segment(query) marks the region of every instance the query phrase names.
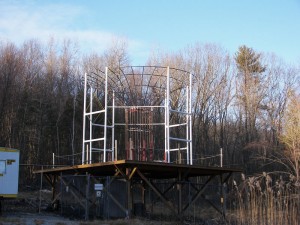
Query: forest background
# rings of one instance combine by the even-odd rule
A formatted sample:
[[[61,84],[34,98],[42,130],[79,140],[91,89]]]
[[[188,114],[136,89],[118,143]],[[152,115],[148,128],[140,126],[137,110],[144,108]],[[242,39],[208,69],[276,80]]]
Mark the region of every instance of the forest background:
[[[176,52],[152,53],[145,65],[166,66],[183,69],[194,74],[193,119],[193,144],[195,164],[218,166],[220,148],[224,149],[223,166],[242,168],[248,175],[265,171],[293,177],[299,183],[300,143],[300,104],[299,91],[300,65],[289,65],[275,55],[257,51],[247,46],[240,46],[234,55],[229,54],[225,49],[215,44],[202,44],[196,43]],[[21,150],[21,164],[32,164],[47,165],[52,164],[53,152],[57,157],[57,164],[80,164],[82,139],[83,89],[83,74],[87,71],[105,67],[116,68],[131,65],[126,41],[117,38],[103,53],[80,54],[76,44],[69,40],[59,42],[51,38],[47,44],[43,44],[37,40],[29,40],[20,45],[9,42],[0,42],[0,146],[16,148]],[[70,156],[66,162],[66,155]]]

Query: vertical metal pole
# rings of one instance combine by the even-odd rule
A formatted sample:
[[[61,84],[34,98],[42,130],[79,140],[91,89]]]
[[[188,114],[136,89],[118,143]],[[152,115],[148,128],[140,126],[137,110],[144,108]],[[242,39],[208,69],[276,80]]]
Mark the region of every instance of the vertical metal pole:
[[[88,165],[89,151],[89,144],[86,144],[86,162]]]
[[[54,168],[55,162],[55,153],[53,153],[53,163],[52,161],[53,165],[52,168]]]
[[[170,138],[169,140],[170,134],[169,122],[170,106],[170,70],[168,65],[167,70],[167,103],[166,107],[167,115],[166,127],[167,131],[167,162],[170,163]]]
[[[178,143],[178,164],[182,164],[182,159],[181,154],[180,143]]]
[[[189,116],[189,86],[187,86],[186,89],[186,114],[187,112],[186,117],[186,141],[187,139],[186,145],[186,149],[187,159],[186,163],[189,164],[190,164],[190,159],[189,161],[190,153],[190,141],[189,143],[190,137],[190,132],[189,128],[190,130],[189,118],[190,114]]]
[[[85,72],[84,79],[84,98],[83,115],[83,131],[82,148],[82,164],[86,163],[85,162],[85,137],[86,121],[86,95],[87,89],[86,91],[87,87],[87,75]]]
[[[220,167],[223,167],[223,151],[221,147],[220,150]]]
[[[90,140],[89,144],[90,142],[89,151],[90,152],[89,155],[88,164],[91,164],[92,162],[92,142],[93,136],[92,132],[94,131],[92,131],[93,125],[93,114],[92,116],[93,108],[93,89],[94,88],[90,87]]]
[[[115,155],[114,160],[116,160],[117,162],[118,158],[118,151],[117,140],[115,140],[115,142],[114,149],[115,147],[114,152]]]
[[[190,138],[190,150],[189,148],[190,156],[190,165],[193,165],[193,143],[192,126],[192,75],[190,72],[189,83],[190,86],[189,91],[189,124],[190,136],[189,140]]]
[[[104,154],[103,161],[106,162],[106,152],[107,136],[107,106],[108,92],[107,94],[108,90],[108,67],[105,67],[105,107],[104,105],[105,109],[104,124]]]
[[[115,129],[114,130],[115,118],[115,93],[113,90],[113,94],[112,109],[112,154],[111,152],[112,156],[112,161],[114,161],[115,157],[114,150],[115,152],[115,144],[114,146],[115,140],[113,139],[115,139],[114,135]]]
[[[75,161],[74,157],[75,153],[74,144],[75,128],[75,115],[76,109],[75,111],[76,99],[76,93],[74,94],[73,107],[73,113],[72,128],[72,140],[71,144],[72,150],[72,164],[74,167]]]
[[[130,159],[130,150],[129,135],[128,125],[129,123],[128,113],[129,113],[127,108],[126,107],[124,111],[125,117],[125,142],[126,154],[125,159]]]
[[[164,120],[165,126],[164,124],[165,128],[165,151],[164,155],[165,153],[164,157],[166,158],[164,158],[165,162],[168,162],[167,155],[167,148],[168,148],[167,144],[168,140],[167,125],[167,94],[165,90],[165,113],[164,118],[165,116]]]

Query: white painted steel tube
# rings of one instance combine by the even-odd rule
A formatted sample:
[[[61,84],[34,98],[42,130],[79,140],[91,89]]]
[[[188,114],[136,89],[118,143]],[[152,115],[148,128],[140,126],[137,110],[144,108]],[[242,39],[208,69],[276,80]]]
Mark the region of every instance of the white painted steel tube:
[[[94,88],[90,87],[90,128],[89,126],[90,130],[89,139],[90,140],[89,149],[89,155],[88,164],[91,164],[92,158],[92,142],[93,136],[92,125],[93,115],[91,114],[93,109],[93,89]]]
[[[108,95],[107,90],[108,92],[108,67],[105,67],[105,104],[104,108],[105,106],[104,127],[104,154],[103,161],[106,162],[106,152],[107,136],[107,107]]]
[[[114,109],[115,103],[115,93],[113,90],[113,94],[112,107],[113,105],[112,110],[112,161],[114,161],[115,154],[114,153],[115,148],[114,150],[115,135],[114,132],[115,131],[114,127],[115,119],[115,107]]]
[[[86,110],[86,96],[87,80],[87,75],[85,72],[84,79],[84,98],[83,115],[83,130],[82,147],[82,164],[86,163],[85,162],[85,135],[86,119],[86,114],[85,116]]]
[[[169,137],[169,140],[173,140],[183,142],[187,142],[188,143],[192,141],[190,140],[181,138]]]
[[[182,124],[177,124],[169,125],[170,128],[182,126],[186,126],[189,124],[187,123],[180,123]]]
[[[91,139],[83,141],[86,143],[89,143],[99,141],[104,141],[104,138],[97,138],[95,139]],[[91,149],[90,147],[89,149]]]
[[[165,159],[164,159],[167,163],[167,144],[168,140],[167,129],[167,94],[165,91],[165,107],[164,118],[165,116],[164,120],[165,134],[165,156],[164,154]]]
[[[105,110],[100,110],[98,111],[97,111],[86,113],[86,115],[92,115],[105,112]]]
[[[189,113],[188,115],[189,111],[189,86],[187,86],[186,89],[186,114],[187,112],[186,117],[186,139],[189,140]],[[189,156],[190,152],[189,154],[190,148],[189,148],[190,146],[188,141],[186,144],[187,152],[186,150],[187,163],[189,163]]]
[[[170,116],[169,118],[170,114],[170,69],[168,65],[167,70],[167,137],[168,135],[167,144],[167,160],[169,164],[170,162],[170,128],[169,130],[170,120],[169,122]]]
[[[192,75],[190,72],[190,80],[189,85],[190,83],[189,94],[189,120],[190,126],[189,124],[190,136],[190,141],[191,139],[190,146],[190,151],[189,149],[190,155],[190,165],[193,165],[193,144],[192,139],[193,141],[192,130],[192,103],[191,105],[192,101]]]

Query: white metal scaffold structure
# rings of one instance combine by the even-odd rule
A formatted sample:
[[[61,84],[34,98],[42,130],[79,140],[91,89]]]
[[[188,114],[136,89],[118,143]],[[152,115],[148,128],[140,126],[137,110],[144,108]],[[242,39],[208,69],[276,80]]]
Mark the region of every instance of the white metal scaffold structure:
[[[193,165],[192,136],[192,74],[185,71],[169,67],[151,66],[129,66],[120,68],[116,70],[106,67],[104,71],[99,70],[85,74],[84,79],[84,99],[83,122],[82,159],[82,164],[90,164],[98,162],[104,162],[122,159],[150,161],[163,161],[169,163],[182,163],[183,160],[188,165]],[[129,110],[141,113],[131,114],[137,117],[132,120],[127,118],[126,114]],[[145,153],[147,149],[151,149],[157,157],[150,156]],[[148,137],[146,142],[142,137],[146,135],[152,135],[154,139]],[[121,151],[129,153],[120,158]],[[142,112],[149,117],[146,119],[141,117]],[[122,149],[118,146],[122,146],[129,149]],[[181,153],[186,152],[183,156],[181,161]],[[120,134],[120,130],[126,134],[124,135]],[[117,126],[119,129],[116,134]],[[162,135],[158,134],[163,131]],[[122,145],[122,141],[126,143]]]

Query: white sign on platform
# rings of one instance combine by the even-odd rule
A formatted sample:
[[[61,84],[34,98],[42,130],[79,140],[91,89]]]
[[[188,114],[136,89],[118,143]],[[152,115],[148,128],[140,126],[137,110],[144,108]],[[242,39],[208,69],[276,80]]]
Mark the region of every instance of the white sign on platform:
[[[102,191],[103,189],[103,184],[94,184],[94,190],[97,191]]]

